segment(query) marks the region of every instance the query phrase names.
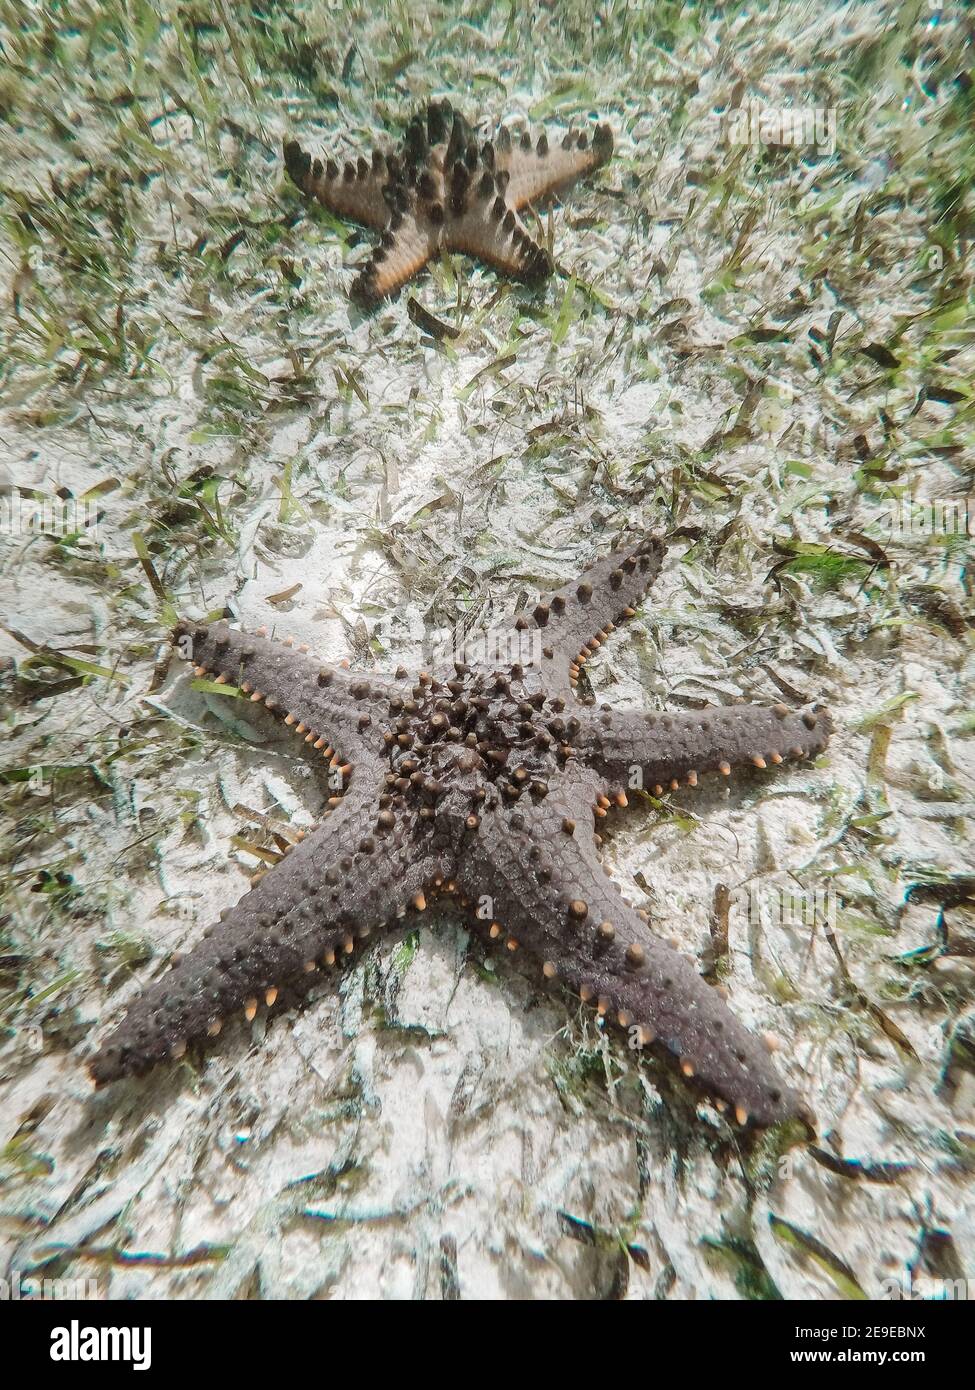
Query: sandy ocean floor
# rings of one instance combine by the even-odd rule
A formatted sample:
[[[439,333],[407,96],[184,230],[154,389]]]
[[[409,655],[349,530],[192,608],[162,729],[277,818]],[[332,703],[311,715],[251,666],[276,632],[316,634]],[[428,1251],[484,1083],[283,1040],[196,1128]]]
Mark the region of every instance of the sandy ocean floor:
[[[961,6],[895,4],[723,6],[713,18],[678,4],[431,5],[83,3],[47,8],[0,2],[0,503],[3,902],[0,908],[0,1275],[95,1280],[99,1297],[824,1299],[889,1296],[893,1281],[975,1278],[975,915],[972,601],[966,516],[973,487],[971,28]],[[273,623],[327,658],[383,671],[570,578],[627,528],[670,537],[666,568],[634,621],[585,668],[592,693],[623,708],[821,699],[837,729],[819,762],[716,779],[617,814],[605,854],[618,884],[702,967],[726,927],[723,979],[738,1017],[781,1040],[781,1068],[818,1114],[815,1146],[773,1133],[749,1142],[657,1062],[635,1060],[577,1004],[484,952],[446,907],[402,925],[291,1014],[229,1028],[207,1054],[95,1095],[84,1062],[127,1006],[321,809],[327,790],[279,725],[193,683],[166,643],[175,616],[227,610],[245,627]],[[557,132],[607,119],[618,141],[612,163],[539,218],[559,271],[535,294],[460,256],[438,264],[369,318],[346,292],[372,238],[304,202],[282,173],[281,138],[345,155],[397,137],[415,108],[444,95],[489,133],[499,121]],[[817,110],[833,126],[826,144],[734,143],[731,111]],[[79,520],[61,537],[27,525],[25,514],[59,497]],[[409,317],[408,296],[461,334],[437,343]]]

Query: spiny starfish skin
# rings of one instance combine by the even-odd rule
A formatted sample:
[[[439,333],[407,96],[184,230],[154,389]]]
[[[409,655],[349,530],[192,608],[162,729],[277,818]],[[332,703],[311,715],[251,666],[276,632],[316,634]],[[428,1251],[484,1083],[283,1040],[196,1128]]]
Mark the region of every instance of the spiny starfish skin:
[[[444,892],[472,910],[474,926],[516,958],[531,957],[537,978],[561,982],[641,1046],[655,1044],[741,1124],[764,1125],[809,1112],[777,1075],[765,1044],[749,1033],[685,958],[655,936],[607,877],[598,858],[596,827],[613,804],[622,805],[635,768],[655,791],[697,784],[699,773],[813,757],[825,747],[832,726],[826,710],[741,706],[667,715],[615,711],[573,697],[580,665],[640,603],[662,564],[663,543],[650,538],[615,552],[501,631],[518,647],[515,660],[466,659],[411,679],[402,667],[390,678],[325,666],[287,640],[183,621],[174,637],[198,672],[231,684],[279,716],[328,762],[346,789],[332,799],[322,824],[254,885],[168,974],[147,989],[90,1063],[97,1084],[140,1073],[220,1030],[226,1018],[276,1004],[280,990],[351,954],[359,942]]]
[[[608,124],[597,125],[591,141],[585,131],[567,134],[553,146],[543,132],[534,145],[526,132],[513,142],[509,129],[502,127],[496,140],[479,143],[467,121],[445,101],[431,104],[411,121],[398,155],[374,150],[369,161],[360,156],[356,162],[314,159],[295,141],[284,142],[286,171],[299,189],[340,217],[357,221],[382,233],[380,244],[352,286],[352,299],[369,309],[414,277],[442,248],[469,254],[528,284],[537,284],[552,273],[550,254],[533,239],[518,214],[530,203],[540,202],[607,162],[613,151],[613,136]]]

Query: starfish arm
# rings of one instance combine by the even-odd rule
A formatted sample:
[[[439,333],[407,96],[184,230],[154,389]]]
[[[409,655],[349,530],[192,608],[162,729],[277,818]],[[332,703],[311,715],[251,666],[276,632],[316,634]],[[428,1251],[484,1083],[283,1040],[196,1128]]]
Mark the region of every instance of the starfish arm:
[[[226,1019],[241,1013],[252,1019],[260,1003],[273,1007],[279,993],[351,953],[356,943],[400,916],[435,870],[424,856],[412,856],[410,823],[404,819],[389,828],[376,817],[377,786],[348,794],[314,833],[297,845],[208,930],[190,952],[140,995],[89,1063],[96,1084],[105,1084],[127,1074],[141,1074],[160,1061],[181,1056],[188,1043],[217,1035]]]
[[[641,916],[625,902],[598,862],[591,830],[591,791],[582,782],[550,794],[526,816],[507,808],[486,809],[460,870],[459,887],[465,896],[491,913],[479,924],[517,956],[526,951],[546,979],[560,981],[626,1033],[634,1048],[656,1044],[679,1061],[683,1074],[733,1109],[739,1122],[766,1126],[805,1112],[801,1097],[778,1077],[766,1045],[738,1022],[716,989],[708,985],[681,954],[651,934]]]
[[[387,158],[378,151],[374,151],[370,162],[361,157],[355,162],[345,161],[341,166],[333,159],[314,159],[292,140],[284,144],[285,167],[293,183],[306,195],[314,198],[335,215],[381,231],[390,220],[390,209],[384,191],[391,175]]]
[[[514,619],[514,628],[527,639],[526,644],[540,648],[543,660],[542,670],[545,683],[553,688],[568,689],[576,684],[581,665],[601,644],[613,629],[632,616],[659,572],[665,551],[664,545],[658,538],[648,538],[637,544],[619,549],[590,566],[579,579],[566,585]]]
[[[548,251],[533,239],[519,216],[500,194],[494,193],[478,197],[461,217],[455,218],[447,226],[447,242],[449,249],[462,252],[493,266],[512,278],[530,285],[539,284],[551,275],[554,266]]]
[[[614,146],[612,131],[606,123],[595,128],[591,142],[586,132],[567,133],[559,143],[550,144],[546,134],[542,133],[533,146],[528,132],[513,140],[508,128],[502,128],[494,143],[496,167],[510,176],[506,193],[513,207],[519,211],[530,203],[544,200],[605,164],[611,157]]]
[[[392,696],[406,694],[408,686],[383,677],[351,673],[343,668],[323,664],[305,651],[293,646],[291,637],[281,640],[269,637],[265,628],[253,634],[231,629],[227,623],[197,624],[183,620],[174,631],[174,642],[181,656],[194,663],[196,674],[214,677],[219,683],[232,685],[281,718],[317,752],[322,752],[334,767],[341,767],[344,778],[352,768],[377,764],[384,746],[382,728]]]
[[[683,783],[695,786],[699,774],[717,771],[727,776],[735,765],[751,765],[761,768],[789,759],[815,758],[825,748],[832,728],[829,713],[820,705],[792,712],[783,703],[770,707],[745,705],[707,708],[699,711],[663,714],[586,709],[577,712],[579,728],[572,741],[576,756],[604,780],[604,790],[617,793],[626,789],[648,790],[658,795]]]
[[[441,226],[431,219],[424,209],[416,206],[416,199],[410,199],[406,211],[394,210],[391,221],[384,231],[380,241],[356,278],[351,289],[351,298],[363,308],[372,309],[383,299],[395,295],[402,286],[417,275],[438,251],[441,235]]]

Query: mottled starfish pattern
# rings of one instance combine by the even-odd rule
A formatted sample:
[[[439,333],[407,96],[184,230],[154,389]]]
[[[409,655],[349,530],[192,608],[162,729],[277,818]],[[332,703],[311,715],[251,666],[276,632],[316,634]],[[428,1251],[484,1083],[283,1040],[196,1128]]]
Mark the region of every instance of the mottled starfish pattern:
[[[384,677],[323,665],[290,639],[185,621],[174,630],[178,647],[200,674],[230,684],[275,714],[324,759],[342,785],[321,825],[260,879],[168,974],[146,990],[91,1062],[99,1084],[182,1055],[189,1044],[218,1034],[227,1019],[283,1005],[289,984],[333,967],[361,942],[442,893],[452,895],[488,940],[529,963],[538,980],[564,985],[639,1046],[654,1047],[676,1059],[684,1075],[742,1123],[763,1126],[805,1112],[800,1097],[777,1076],[766,1044],[750,1033],[684,957],[650,932],[645,915],[628,905],[599,863],[597,826],[637,781],[658,795],[742,763],[756,767],[815,756],[826,746],[831,724],[826,710],[740,705],[671,714],[621,712],[574,697],[580,666],[636,608],[660,568],[664,545],[646,538],[612,554],[494,635],[493,649],[410,678],[404,668]],[[497,659],[498,647],[515,646],[515,658]]]
[[[543,132],[534,144],[528,132],[513,140],[509,128],[501,127],[496,140],[479,143],[471,126],[447,101],[431,104],[411,121],[398,154],[373,150],[370,161],[360,156],[355,162],[313,158],[293,140],[284,144],[285,167],[296,186],[335,214],[381,232],[381,241],[352,286],[352,298],[367,309],[398,290],[443,249],[469,254],[498,268],[508,276],[535,285],[554,270],[550,254],[531,237],[519,214],[527,205],[542,202],[609,160],[614,147],[609,125],[597,125],[591,140],[585,131],[568,133],[554,146]]]

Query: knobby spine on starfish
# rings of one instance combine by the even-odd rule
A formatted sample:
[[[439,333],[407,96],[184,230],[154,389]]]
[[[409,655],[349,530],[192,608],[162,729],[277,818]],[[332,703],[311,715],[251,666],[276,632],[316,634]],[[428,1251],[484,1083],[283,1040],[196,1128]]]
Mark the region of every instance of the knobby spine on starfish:
[[[573,697],[580,666],[636,609],[659,570],[665,546],[650,538],[612,553],[506,628],[514,660],[460,659],[430,673],[360,674],[322,664],[287,639],[183,621],[174,639],[198,672],[232,685],[275,714],[327,762],[344,790],[331,798],[323,823],[265,874],[175,966],[139,998],[90,1063],[100,1085],[184,1054],[188,1045],[219,1033],[226,1019],[285,1004],[278,991],[348,957],[360,942],[444,893],[472,912],[472,925],[518,960],[528,957],[539,980],[562,984],[640,1046],[654,1046],[678,1060],[682,1073],[743,1124],[767,1125],[806,1112],[799,1095],[777,1076],[767,1045],[748,1032],[684,956],[655,936],[606,876],[597,853],[596,828],[613,805],[623,805],[634,768],[655,791],[697,784],[699,774],[813,757],[827,745],[831,719],[820,706],[796,711],[743,705],[676,714],[623,713]]]
[[[541,202],[607,162],[613,152],[613,136],[608,124],[598,124],[590,139],[588,132],[569,132],[552,145],[544,131],[534,143],[527,131],[516,138],[503,126],[494,141],[479,142],[470,124],[445,101],[431,104],[411,121],[398,154],[373,150],[370,160],[312,159],[294,139],[284,142],[286,171],[298,188],[338,216],[358,222],[381,233],[380,243],[352,286],[352,298],[367,309],[397,291],[443,249],[469,254],[528,284],[538,284],[553,272],[550,253],[534,240],[518,214],[528,205]]]

